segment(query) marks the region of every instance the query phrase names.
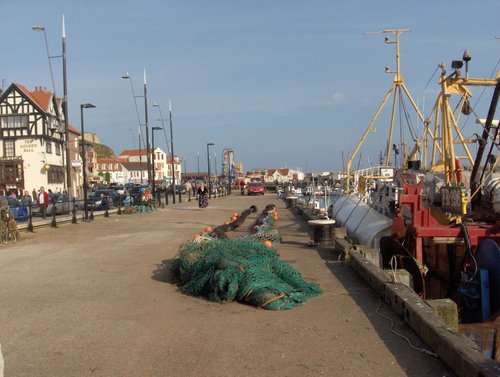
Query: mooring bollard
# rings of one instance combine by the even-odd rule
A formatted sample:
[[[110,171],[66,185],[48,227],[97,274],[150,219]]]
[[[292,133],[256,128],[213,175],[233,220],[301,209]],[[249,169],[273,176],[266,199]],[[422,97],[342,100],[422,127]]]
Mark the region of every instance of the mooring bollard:
[[[168,205],[169,204],[168,199],[168,191],[167,190],[165,191],[166,205]]]
[[[73,206],[72,211],[72,223],[75,224],[77,223],[76,212],[76,200],[73,196],[72,203]]]
[[[191,190],[188,190],[188,202],[192,201],[191,200]]]
[[[314,243],[318,245],[323,245],[327,246],[333,244],[333,225],[335,224],[335,220],[323,219],[319,219],[315,220],[309,220],[307,223],[313,226],[314,232]]]
[[[56,228],[57,228],[56,215],[56,209],[55,202],[52,208],[52,218],[51,227]]]
[[[31,203],[28,207],[28,224],[27,231],[30,232],[34,232],[34,229],[32,221],[32,212]]]
[[[292,196],[288,196],[287,198],[286,196],[287,204],[287,208],[292,208],[296,206],[298,197]]]
[[[182,201],[182,195],[180,190],[179,189],[178,198],[178,202],[181,203]]]
[[[104,215],[104,217],[108,218],[109,216],[108,208],[106,207]]]
[[[93,214],[94,210],[94,205],[92,205],[91,208],[90,217],[89,215],[89,220],[92,221],[94,220],[94,212]]]

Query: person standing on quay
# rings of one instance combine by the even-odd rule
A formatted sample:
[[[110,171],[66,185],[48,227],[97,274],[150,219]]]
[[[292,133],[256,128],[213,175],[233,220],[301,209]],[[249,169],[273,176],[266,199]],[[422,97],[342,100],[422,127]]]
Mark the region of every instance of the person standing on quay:
[[[42,186],[38,195],[37,200],[37,205],[40,209],[40,211],[44,220],[46,217],[46,212],[48,205],[49,201],[49,197],[43,186]]]
[[[205,210],[208,205],[208,190],[205,186],[204,183],[201,183],[197,191],[198,197],[198,203],[199,207],[201,210]]]

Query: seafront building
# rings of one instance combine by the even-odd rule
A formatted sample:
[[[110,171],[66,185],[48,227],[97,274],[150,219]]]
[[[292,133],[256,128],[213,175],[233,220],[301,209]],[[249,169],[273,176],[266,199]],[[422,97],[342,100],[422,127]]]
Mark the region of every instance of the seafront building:
[[[15,191],[19,194],[26,190],[38,189],[42,186],[54,192],[66,191],[66,171],[69,170],[73,196],[78,196],[82,186],[82,165],[79,150],[80,133],[68,124],[68,138],[71,166],[66,169],[65,132],[64,126],[65,122],[61,99],[56,97],[53,93],[41,87],[37,87],[32,92],[19,83],[12,83],[0,96],[0,195]]]
[[[152,154],[154,157],[153,161],[154,179],[156,183],[162,183],[167,185],[172,183],[172,177],[174,176],[176,182],[181,182],[182,176],[182,167],[181,162],[178,156],[174,156],[173,159],[174,170],[172,174],[172,156],[168,155],[159,147],[155,147],[154,151]],[[131,163],[140,163],[135,167],[139,170],[133,170],[131,175],[127,178],[127,182],[134,183],[140,183],[141,177],[145,183],[147,180],[147,157],[145,149],[132,149],[130,150],[125,150],[120,153],[119,159]]]
[[[258,179],[265,183],[269,183],[282,184],[302,181],[305,177],[304,173],[300,171],[287,168],[274,168],[272,169],[254,170],[247,172],[246,177],[247,175],[248,180]]]

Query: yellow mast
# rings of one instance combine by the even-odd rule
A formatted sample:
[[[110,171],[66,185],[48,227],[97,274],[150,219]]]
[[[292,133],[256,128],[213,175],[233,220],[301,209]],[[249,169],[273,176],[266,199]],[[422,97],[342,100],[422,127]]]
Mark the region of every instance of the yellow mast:
[[[394,91],[393,106],[391,114],[391,121],[387,146],[385,165],[389,166],[393,133],[395,122],[395,111],[398,100],[402,93],[406,94],[419,117],[422,122],[424,122],[424,116],[421,114],[404,83],[401,73],[400,66],[400,52],[399,37],[401,33],[410,31],[410,29],[388,29],[380,32],[370,33],[365,33],[365,35],[378,34],[382,33],[389,34],[393,34],[396,40],[392,41],[387,37],[385,37],[385,44],[396,44],[396,71],[391,71],[387,66],[385,72],[388,73],[394,73],[395,75],[392,85],[378,108],[370,123],[346,164],[346,192],[350,193],[351,189],[350,188],[350,170],[355,157],[364,143],[369,133],[373,131],[373,127],[376,121],[392,92]],[[406,159],[402,159],[404,164],[406,163]]]
[[[458,185],[456,174],[452,174],[457,168],[456,163],[461,160],[465,160],[472,166],[474,163],[474,158],[469,150],[467,144],[476,143],[477,140],[466,139],[461,130],[458,123],[458,116],[455,115],[450,104],[450,99],[452,95],[457,95],[461,97],[456,108],[461,110],[467,104],[472,95],[471,91],[466,87],[471,86],[481,86],[479,87],[496,86],[496,79],[469,78],[467,70],[466,78],[462,77],[459,69],[455,69],[453,73],[446,77],[445,66],[441,65],[442,72],[439,82],[441,86],[441,91],[430,114],[424,124],[428,125],[434,121],[433,133],[431,133],[427,126],[421,138],[426,138],[429,134],[432,140],[430,170],[439,169],[438,166],[442,163],[445,174],[445,185]],[[457,155],[455,145],[459,145],[462,149],[463,155]]]

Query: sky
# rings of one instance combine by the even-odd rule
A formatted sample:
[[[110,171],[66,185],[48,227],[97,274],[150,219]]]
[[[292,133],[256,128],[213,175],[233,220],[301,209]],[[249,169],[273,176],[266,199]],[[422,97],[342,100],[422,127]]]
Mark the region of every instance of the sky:
[[[14,81],[33,91],[37,85],[52,89],[52,84],[43,33],[31,30],[36,24],[45,26],[57,95],[62,97],[62,18],[65,18],[69,123],[80,130],[80,103],[92,103],[97,107],[84,112],[85,131],[97,133],[102,143],[112,147],[116,156],[124,149],[138,148],[139,124],[144,125],[143,71],[146,71],[148,126],[162,127],[160,108],[167,132],[155,131],[155,144],[165,150],[170,142],[169,105],[171,100],[174,151],[184,162],[184,172],[207,171],[207,143],[213,143],[209,153],[220,169],[223,149],[232,148],[236,162],[241,162],[245,171],[269,168],[291,168],[309,172],[340,171],[361,138],[392,83],[394,75],[384,73],[385,66],[395,70],[395,44],[384,44],[385,34],[365,34],[388,29],[412,29],[400,35],[401,71],[407,87],[423,112],[428,113],[439,91],[435,70],[442,61],[449,69],[451,60],[460,59],[466,47],[472,52],[470,71],[473,77],[490,77],[497,70],[500,55],[499,0],[424,0],[414,1],[392,0],[312,0],[308,1],[288,0],[223,0],[78,1],[0,0],[2,19],[0,77],[4,90]],[[386,144],[388,115],[384,109],[361,150],[358,166],[375,163]],[[127,71],[132,81],[121,79]]]

